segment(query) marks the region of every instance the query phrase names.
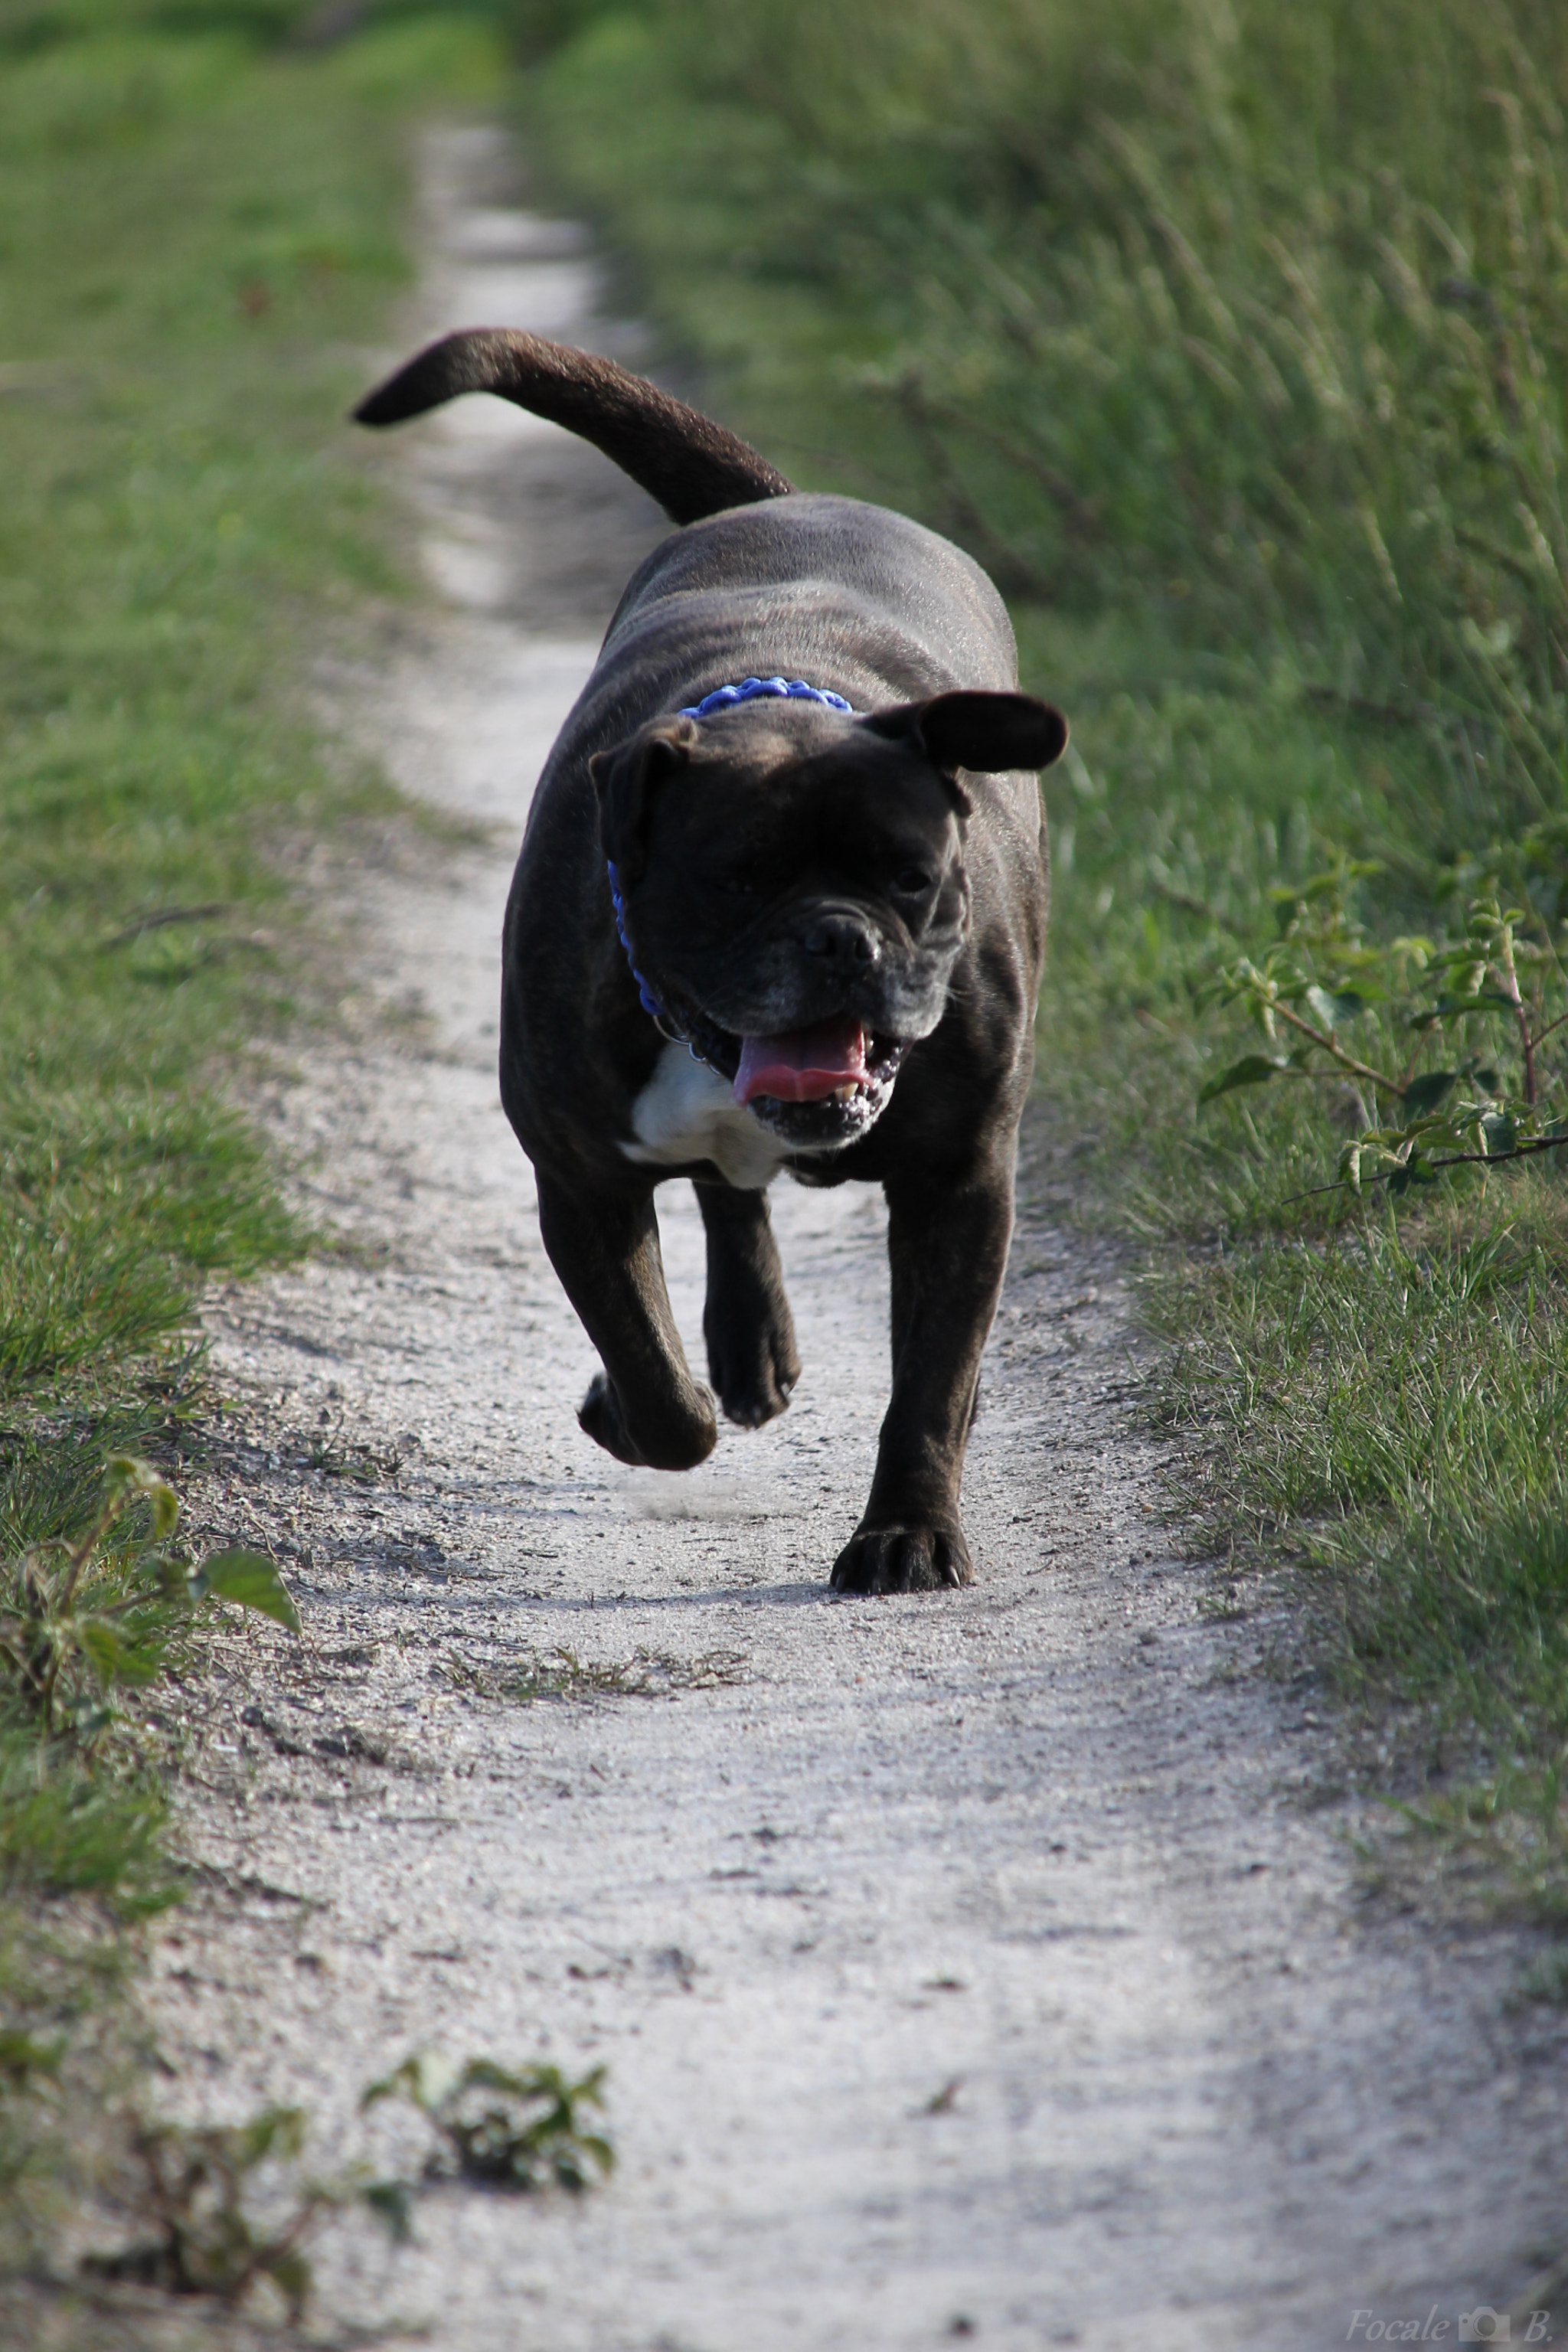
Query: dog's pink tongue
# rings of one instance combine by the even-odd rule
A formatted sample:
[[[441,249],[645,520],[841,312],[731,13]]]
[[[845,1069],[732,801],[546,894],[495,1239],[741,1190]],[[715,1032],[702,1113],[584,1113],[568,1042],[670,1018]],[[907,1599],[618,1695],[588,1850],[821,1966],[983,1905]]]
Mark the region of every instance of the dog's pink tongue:
[[[866,1077],[865,1031],[853,1016],[841,1016],[806,1028],[764,1036],[744,1036],[733,1090],[736,1102],[743,1107],[760,1096],[795,1102],[821,1100]]]

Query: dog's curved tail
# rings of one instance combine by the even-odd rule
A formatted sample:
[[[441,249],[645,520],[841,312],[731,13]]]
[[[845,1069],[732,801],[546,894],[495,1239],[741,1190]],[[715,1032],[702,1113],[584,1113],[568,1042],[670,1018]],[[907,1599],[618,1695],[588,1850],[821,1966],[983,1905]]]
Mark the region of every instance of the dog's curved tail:
[[[428,347],[366,397],[353,413],[357,421],[374,427],[394,424],[471,391],[487,391],[573,431],[597,446],[651,495],[676,524],[689,523],[729,508],[789,494],[794,486],[755,450],[717,424],[611,361],[517,330],[497,329],[457,331]]]

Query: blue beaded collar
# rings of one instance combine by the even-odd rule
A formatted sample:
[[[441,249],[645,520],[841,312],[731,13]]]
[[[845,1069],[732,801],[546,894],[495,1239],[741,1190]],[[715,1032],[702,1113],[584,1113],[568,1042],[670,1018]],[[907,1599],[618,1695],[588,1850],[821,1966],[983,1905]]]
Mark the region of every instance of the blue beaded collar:
[[[799,680],[786,681],[782,676],[764,678],[751,677],[737,684],[726,684],[705,696],[697,705],[684,708],[677,714],[700,719],[716,712],[758,698],[807,699],[853,716],[853,706],[842,696]],[[641,1004],[671,1042],[691,1043],[676,1032],[647,980],[637,970],[626,925],[623,896],[615,863],[605,861],[617,934],[638,989]]]
[[[832,691],[817,688],[801,680],[788,681],[777,676],[766,679],[752,677],[737,684],[725,685],[710,692],[699,704],[683,709],[679,714],[702,719],[717,711],[758,698],[805,698],[853,716],[852,706],[845,698]]]
[[[661,1005],[635,963],[632,948],[626,927],[623,895],[620,888],[617,869],[613,860],[605,862],[617,934],[634,979],[638,986],[640,1000],[645,1010],[662,1026],[666,1018]]]

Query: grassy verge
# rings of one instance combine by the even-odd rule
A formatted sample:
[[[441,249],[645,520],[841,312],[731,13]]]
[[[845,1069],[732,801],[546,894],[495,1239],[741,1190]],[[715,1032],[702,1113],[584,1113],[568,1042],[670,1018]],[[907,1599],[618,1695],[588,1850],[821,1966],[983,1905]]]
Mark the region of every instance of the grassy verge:
[[[1055,949],[1041,1013],[1043,1086],[1077,1213],[1117,1222],[1151,1247],[1152,1318],[1175,1338],[1157,1405],[1195,1440],[1184,1500],[1235,1573],[1289,1571],[1309,1605],[1321,1660],[1374,1727],[1384,1783],[1539,1905],[1568,1897],[1563,1366],[1568,1332],[1564,1152],[1477,1161],[1554,1135],[1568,1105],[1563,981],[1568,877],[1568,541],[1562,495],[1568,319],[1568,19],[1537,0],[1172,8],[1123,0],[1087,15],[1053,0],[865,0],[780,12],[753,0],[614,1],[542,14],[523,109],[552,184],[603,219],[677,352],[700,358],[736,421],[805,483],[890,500],[949,530],[990,565],[1013,601],[1026,680],[1065,701],[1076,744],[1047,784],[1056,854]]]
[[[210,1413],[192,1317],[204,1281],[284,1263],[308,1244],[242,1105],[247,1080],[320,990],[311,933],[288,882],[290,845],[364,812],[377,792],[322,765],[300,696],[321,627],[396,582],[372,498],[331,438],[407,268],[399,236],[413,113],[494,95],[500,54],[483,10],[401,10],[332,47],[290,45],[301,7],[47,0],[0,10],[0,416],[7,488],[0,516],[0,2188],[10,2257],[25,2250],[75,2141],[72,2118],[102,2098],[138,1926],[179,1897],[164,1794],[178,1705],[40,1706],[28,1681],[38,1653],[16,1630],[97,1513],[110,1455],[149,1455],[175,1475]],[[99,1612],[88,1655],[106,1684],[199,1672],[188,1612],[147,1583],[153,1532],[132,1515],[77,1588],[76,1609]]]

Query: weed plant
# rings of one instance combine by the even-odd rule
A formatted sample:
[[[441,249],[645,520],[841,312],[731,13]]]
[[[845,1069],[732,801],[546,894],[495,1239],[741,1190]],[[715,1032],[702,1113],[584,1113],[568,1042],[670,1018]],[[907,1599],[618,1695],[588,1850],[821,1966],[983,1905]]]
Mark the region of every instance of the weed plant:
[[[5,1564],[0,1590],[0,1697],[18,1713],[32,1719],[46,1742],[68,1739],[90,1753],[116,1728],[113,1696],[117,1685],[146,1685],[158,1678],[186,1611],[209,1597],[230,1600],[299,1632],[299,1615],[274,1563],[262,1555],[235,1549],[211,1554],[198,1567],[187,1565],[164,1549],[179,1516],[174,1490],[149,1464],[126,1455],[109,1462],[105,1497],[98,1516],[80,1540],[43,1545]],[[150,1507],[153,1549],[111,1543],[118,1523],[142,1500]]]
[[[554,2186],[576,2195],[609,2177],[616,2161],[613,2145],[588,2119],[588,2110],[603,2110],[605,2069],[600,2065],[574,2082],[555,2065],[541,2063],[510,2070],[485,2057],[473,2058],[459,2066],[429,2050],[414,2053],[389,2075],[371,2084],[362,2096],[362,2111],[394,2098],[411,2104],[431,2126],[437,2143],[424,2168],[427,2183],[452,2178],[529,2194]]]
[[[297,2325],[303,2316],[314,2281],[304,2246],[327,2212],[343,2201],[343,2192],[321,2182],[293,2183],[287,2211],[273,2224],[258,2221],[250,2196],[258,2175],[294,2166],[307,2137],[308,2119],[303,2109],[273,2106],[238,2126],[196,2128],[138,2120],[131,2126],[131,2157],[140,2175],[132,2200],[145,2235],[116,2253],[88,2256],[89,2275],[158,2287],[173,2294],[208,2296],[220,2305],[238,2306],[265,2284],[281,2299],[288,2320]]]
[[[589,2119],[605,2107],[604,2066],[575,2079],[551,2063],[508,2068],[483,2055],[457,2065],[429,2050],[416,2053],[363,2093],[361,2113],[393,2100],[412,2105],[428,2129],[430,2147],[418,2179],[380,2178],[362,2160],[325,2176],[306,2170],[303,2158],[311,2120],[305,2108],[269,2105],[237,2125],[192,2126],[153,2116],[133,2103],[116,2116],[124,2143],[116,2196],[129,2235],[122,2246],[87,2254],[81,2268],[89,2278],[158,2288],[172,2295],[202,2299],[213,2314],[274,2300],[293,2329],[305,2319],[316,2285],[308,2247],[327,2221],[354,2210],[368,2211],[398,2244],[411,2239],[417,2199],[427,2189],[455,2182],[506,2193],[584,2192],[609,2179],[616,2162],[613,2144]],[[0,2044],[0,2082],[29,2074],[55,2079],[63,2046],[16,2042]]]
[[[558,186],[606,222],[682,359],[701,362],[734,419],[805,484],[887,499],[951,532],[990,566],[1013,606],[1026,681],[1067,704],[1076,738],[1047,784],[1054,854],[1054,940],[1040,1022],[1045,1165],[1058,1203],[1133,1234],[1152,1250],[1151,1315],[1174,1339],[1159,1408],[1201,1438],[1185,1498],[1226,1555],[1293,1567],[1341,1685],[1383,1725],[1392,1781],[1447,1811],[1454,1838],[1486,1836],[1531,1899],[1561,1900],[1568,1608],[1560,1390],[1565,1342],[1563,968],[1568,912],[1568,543],[1563,500],[1568,335],[1568,16],[1547,0],[1235,0],[1226,8],[1118,0],[1088,13],[1057,0],[640,1],[537,16],[524,117]],[[1480,1166],[1528,1140],[1534,1160]]]

